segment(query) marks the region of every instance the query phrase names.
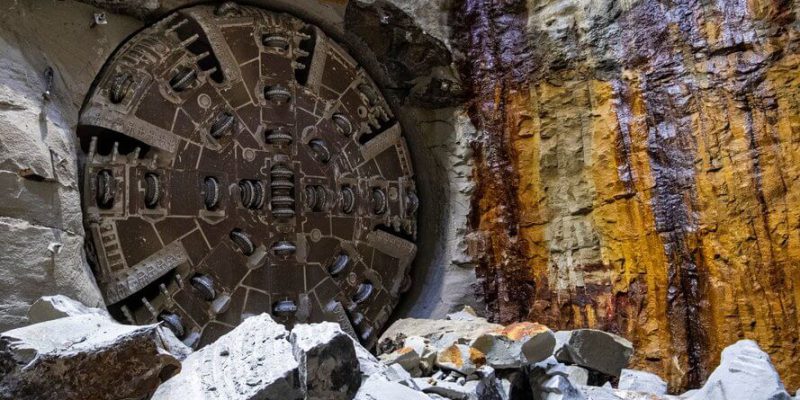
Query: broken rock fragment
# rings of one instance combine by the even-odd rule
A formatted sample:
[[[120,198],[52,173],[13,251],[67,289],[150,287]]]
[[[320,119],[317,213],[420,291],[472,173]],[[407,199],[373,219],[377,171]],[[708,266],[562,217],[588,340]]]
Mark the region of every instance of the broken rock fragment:
[[[299,372],[299,365],[294,356],[292,345],[288,340],[289,334],[283,326],[273,321],[269,315],[262,314],[248,318],[235,329],[211,344],[193,353],[184,360],[181,373],[161,385],[153,396],[151,400],[202,400],[206,399],[247,400],[277,399],[290,400],[303,398],[298,380]],[[353,370],[358,373],[357,364]]]
[[[0,337],[0,399],[30,400],[83,400],[88,399],[107,400],[146,398],[155,391],[159,384],[179,371],[181,367],[179,362],[163,348],[157,325],[133,326],[116,323],[106,316],[89,313],[47,321],[3,333]]]
[[[353,398],[361,383],[359,364],[353,342],[350,337],[336,324],[328,322],[315,324],[298,325],[292,330],[290,338],[293,345],[294,355],[299,364],[300,389],[305,393],[306,398],[315,399],[348,400]]]
[[[510,325],[500,330],[486,333],[472,341],[471,347],[485,354],[487,365],[499,369],[517,368],[525,364],[539,362],[551,356],[556,342],[553,332],[545,326],[536,323],[522,322]]]
[[[464,375],[469,375],[476,371],[481,366],[485,364],[486,360],[485,355],[479,351],[466,345],[456,344],[451,345],[451,346],[444,348],[437,353],[436,366],[443,369],[458,372]]]
[[[80,302],[63,295],[56,295],[54,296],[43,296],[32,304],[28,311],[28,320],[31,324],[62,318],[81,315],[96,315],[111,320],[111,315],[104,309],[86,306]],[[184,360],[193,350],[178,339],[171,330],[160,324],[157,328],[158,337],[161,339],[161,346],[180,361]]]
[[[588,368],[610,376],[619,377],[622,369],[626,367],[633,353],[633,346],[631,342],[617,335],[599,330],[589,329],[580,329],[569,332],[561,332],[557,334],[559,343],[556,347],[555,355],[558,361],[569,364],[574,364]]]

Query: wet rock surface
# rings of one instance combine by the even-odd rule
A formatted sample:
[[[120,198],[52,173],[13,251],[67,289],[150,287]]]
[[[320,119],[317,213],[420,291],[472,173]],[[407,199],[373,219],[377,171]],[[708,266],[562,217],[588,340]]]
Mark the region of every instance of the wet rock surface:
[[[593,327],[626,336],[639,348],[631,365],[663,375],[673,389],[699,386],[717,363],[720,350],[744,337],[759,340],[793,389],[799,385],[797,336],[798,284],[791,266],[798,263],[798,166],[792,161],[799,156],[794,126],[799,82],[793,72],[798,66],[796,3],[724,1],[715,3],[639,1],[512,1],[468,0],[450,10],[451,41],[466,89],[471,92],[467,107],[479,133],[475,144],[475,185],[471,223],[478,245],[478,275],[491,319],[505,323],[526,319],[542,322],[555,330]]]

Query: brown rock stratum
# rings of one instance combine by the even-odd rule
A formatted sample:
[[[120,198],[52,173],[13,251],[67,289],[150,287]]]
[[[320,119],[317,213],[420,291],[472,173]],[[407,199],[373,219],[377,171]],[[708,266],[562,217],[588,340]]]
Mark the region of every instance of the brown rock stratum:
[[[476,159],[471,248],[480,261],[478,273],[491,316],[501,323],[527,319],[564,329],[592,327],[616,332],[632,340],[637,348],[632,365],[667,376],[672,389],[698,386],[708,375],[722,348],[742,338],[754,339],[770,354],[789,389],[800,386],[797,309],[800,302],[800,166],[800,89],[797,16],[800,6],[790,1],[738,0],[715,2],[685,1],[509,1],[465,0],[452,9],[453,45],[463,54],[462,71],[471,91],[470,116],[483,135],[474,144]]]

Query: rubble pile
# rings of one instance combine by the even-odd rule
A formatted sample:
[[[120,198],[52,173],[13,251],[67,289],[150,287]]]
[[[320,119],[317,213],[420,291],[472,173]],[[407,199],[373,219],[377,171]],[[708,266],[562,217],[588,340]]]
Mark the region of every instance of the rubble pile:
[[[490,323],[468,308],[444,320],[404,319],[395,322],[380,338],[377,358],[334,323],[299,324],[289,330],[266,314],[253,316],[215,342],[192,353],[160,325],[134,326],[116,324],[104,310],[89,308],[64,297],[46,297],[32,306],[28,317],[35,324],[0,334],[0,399],[108,399],[137,398],[157,400],[199,399],[258,400],[330,399],[335,400],[617,400],[792,400],[766,354],[753,341],[743,340],[724,350],[720,365],[702,388],[679,395],[667,395],[667,384],[656,374],[626,368],[634,350],[630,341],[610,333],[588,329],[554,332],[542,325],[526,321],[505,326]]]

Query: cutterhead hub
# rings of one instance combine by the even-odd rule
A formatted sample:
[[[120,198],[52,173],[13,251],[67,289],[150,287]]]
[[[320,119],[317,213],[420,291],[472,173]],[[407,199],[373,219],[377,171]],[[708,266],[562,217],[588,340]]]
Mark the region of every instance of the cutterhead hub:
[[[319,29],[289,15],[228,3],[218,7],[199,6],[181,10],[135,35],[118,50],[97,79],[80,117],[79,135],[86,153],[83,198],[94,271],[109,308],[119,319],[132,323],[161,322],[192,347],[205,345],[233,328],[249,315],[266,312],[289,326],[297,322],[335,321],[368,346],[373,344],[380,327],[386,322],[403,289],[415,251],[417,197],[410,160],[400,125],[372,80],[351,56]]]

